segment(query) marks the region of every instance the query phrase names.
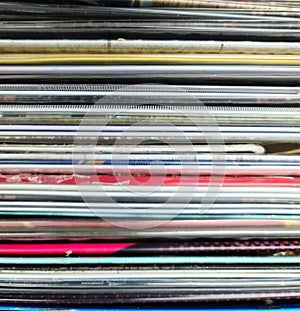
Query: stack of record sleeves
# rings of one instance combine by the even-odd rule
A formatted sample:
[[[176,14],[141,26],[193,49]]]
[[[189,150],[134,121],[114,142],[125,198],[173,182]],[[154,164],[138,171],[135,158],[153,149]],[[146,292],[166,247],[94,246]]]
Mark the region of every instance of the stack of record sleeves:
[[[25,0],[0,2],[0,311],[98,310],[300,310],[300,0],[131,0]]]

